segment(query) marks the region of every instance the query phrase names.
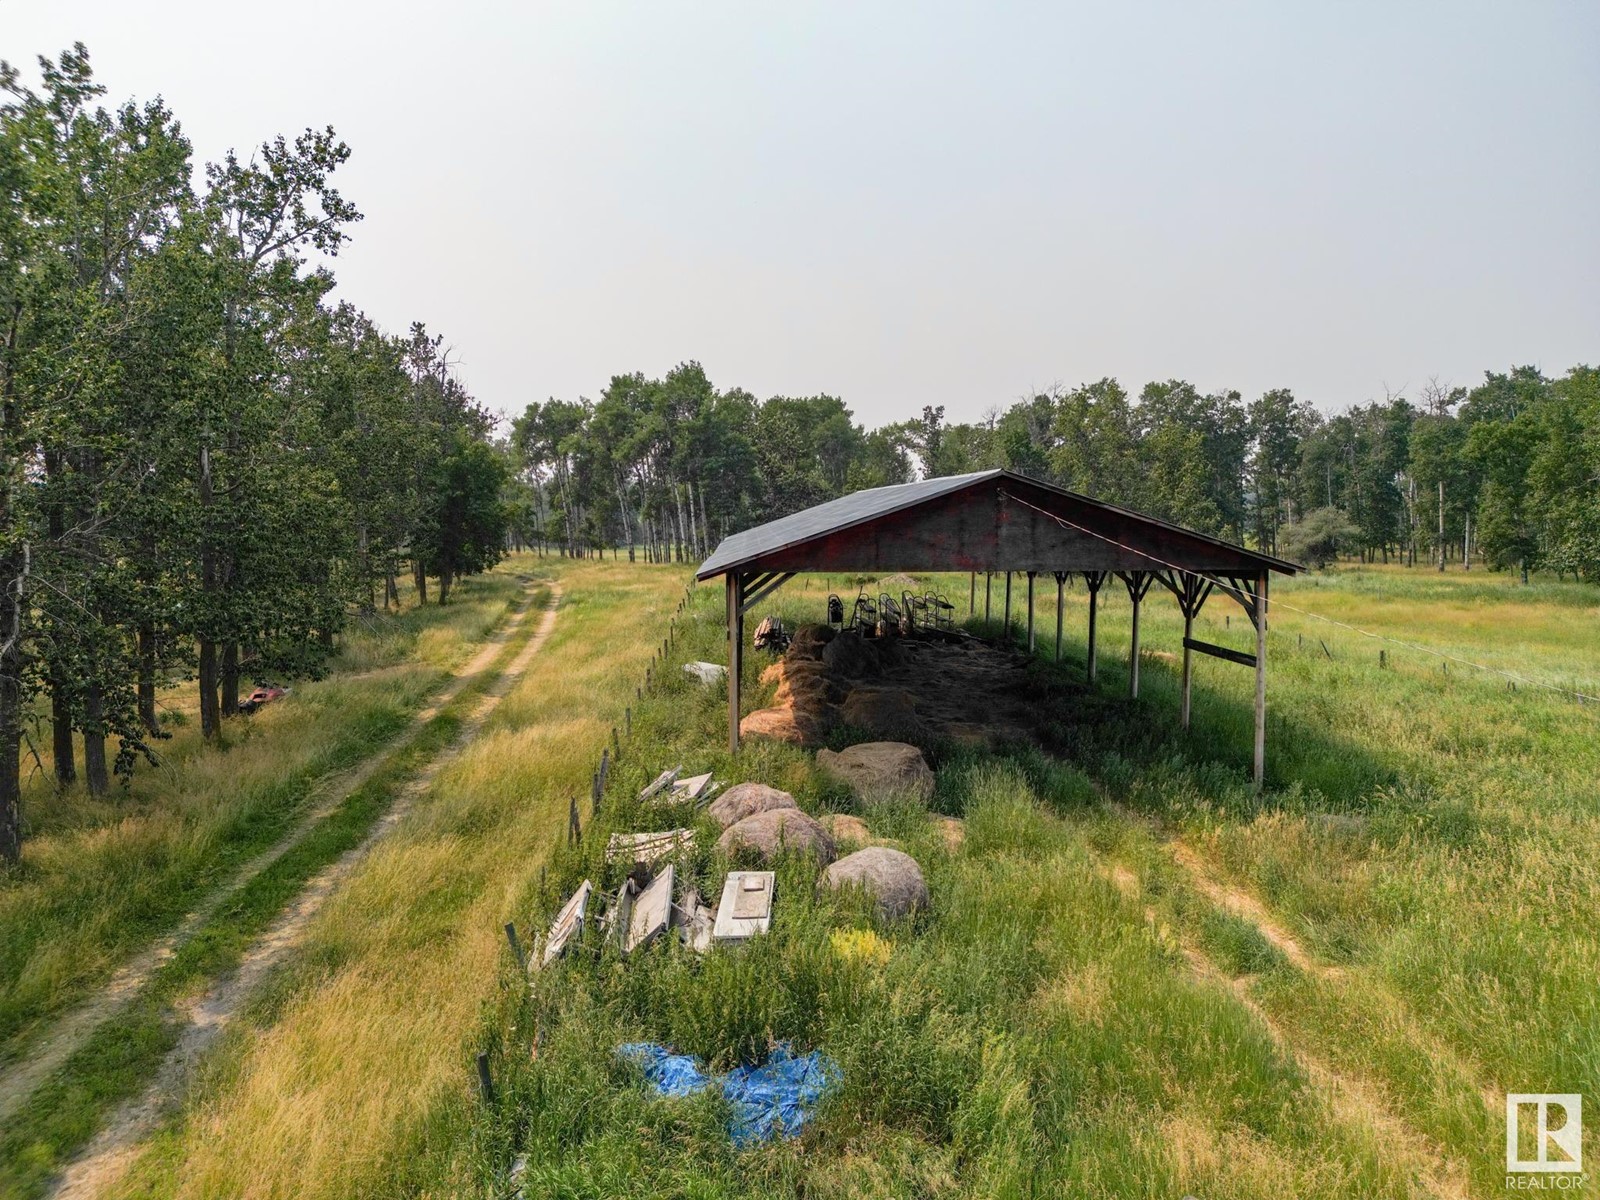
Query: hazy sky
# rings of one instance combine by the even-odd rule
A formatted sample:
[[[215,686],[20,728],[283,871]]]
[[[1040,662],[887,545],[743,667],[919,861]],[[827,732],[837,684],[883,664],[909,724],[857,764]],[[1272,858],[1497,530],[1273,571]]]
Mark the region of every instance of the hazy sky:
[[[836,393],[870,426],[940,403],[962,420],[1040,386],[1116,375],[1134,389],[1150,378],[1186,377],[1205,389],[1285,387],[1329,410],[1438,376],[1469,384],[1486,368],[1600,361],[1600,5],[1541,3],[976,4],[434,3],[275,0],[267,5],[104,0],[0,0],[0,56],[21,64],[83,39],[113,99],[165,95],[203,158],[331,122],[355,151],[338,182],[367,216],[337,265],[340,293],[396,332],[420,318],[454,345],[471,388],[490,406],[515,411],[534,398],[596,396],[612,374],[699,359],[719,386],[742,385],[758,395]]]

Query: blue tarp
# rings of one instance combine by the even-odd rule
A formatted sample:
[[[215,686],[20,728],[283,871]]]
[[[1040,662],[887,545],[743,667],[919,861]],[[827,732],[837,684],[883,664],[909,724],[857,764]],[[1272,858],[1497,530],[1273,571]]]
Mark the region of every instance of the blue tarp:
[[[719,1084],[732,1109],[729,1132],[735,1144],[742,1147],[777,1136],[796,1137],[810,1117],[812,1108],[839,1076],[837,1065],[817,1050],[797,1057],[785,1042],[775,1047],[765,1063],[758,1066],[738,1067],[723,1076]],[[661,1096],[687,1096],[698,1092],[715,1082],[691,1056],[675,1054],[656,1043],[628,1043],[617,1049],[620,1056],[641,1066],[648,1081]]]

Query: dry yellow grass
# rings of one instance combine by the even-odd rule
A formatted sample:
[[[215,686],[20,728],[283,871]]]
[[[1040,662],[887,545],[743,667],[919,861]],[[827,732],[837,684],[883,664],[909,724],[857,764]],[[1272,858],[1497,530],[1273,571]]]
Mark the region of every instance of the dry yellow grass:
[[[638,631],[663,629],[684,584],[682,571],[568,562],[562,576],[567,592],[552,638],[480,738],[449,765],[400,828],[374,852],[314,924],[299,972],[261,1025],[241,1033],[215,1083],[201,1094],[182,1128],[163,1143],[140,1175],[181,1197],[346,1197],[404,1171],[403,1156],[431,1112],[463,1101],[470,1047],[479,1032],[480,1008],[496,989],[501,922],[563,828],[568,796],[580,792],[650,655],[651,639]],[[534,566],[524,558],[507,569]]]

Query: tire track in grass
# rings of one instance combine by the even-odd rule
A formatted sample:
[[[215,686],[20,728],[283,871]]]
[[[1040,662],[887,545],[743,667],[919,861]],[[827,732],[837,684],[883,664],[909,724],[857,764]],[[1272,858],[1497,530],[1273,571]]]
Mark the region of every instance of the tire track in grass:
[[[1153,929],[1164,929],[1185,960],[1193,977],[1199,982],[1227,993],[1260,1025],[1278,1051],[1301,1070],[1310,1084],[1326,1099],[1333,1114],[1347,1125],[1372,1131],[1376,1145],[1396,1148],[1428,1193],[1442,1200],[1467,1200],[1471,1194],[1467,1167],[1396,1114],[1379,1088],[1340,1071],[1294,1042],[1250,992],[1250,977],[1233,977],[1211,958],[1189,935],[1163,922],[1155,907],[1147,902],[1142,906],[1146,923]],[[1144,891],[1138,876],[1120,863],[1102,861],[1096,869],[1127,899],[1140,901]],[[1431,1158],[1415,1151],[1418,1146],[1431,1152]]]
[[[1430,1194],[1443,1200],[1463,1200],[1472,1194],[1469,1168],[1395,1111],[1380,1084],[1342,1070],[1296,1041],[1251,993],[1251,976],[1232,976],[1185,932],[1167,927],[1195,978],[1229,993],[1258,1022],[1281,1053],[1296,1064],[1343,1122],[1371,1130],[1380,1146],[1414,1149],[1405,1159]],[[1207,864],[1193,848],[1178,839],[1165,837],[1151,823],[1139,820],[1165,849],[1188,883],[1214,908],[1247,922],[1299,972],[1336,986],[1349,978],[1345,969],[1316,961],[1253,895],[1215,880]],[[1118,862],[1102,865],[1102,874],[1130,899],[1142,896],[1142,885],[1137,875]],[[1436,1048],[1468,1079],[1477,1077],[1442,1045]],[[1145,904],[1145,919],[1153,928],[1163,925],[1155,907]],[[1431,1044],[1437,1043],[1405,1015],[1408,1029]],[[1485,1089],[1484,1101],[1494,1108],[1493,1096]]]
[[[532,590],[529,586],[509,621],[502,623],[468,662],[451,673],[444,688],[394,738],[354,767],[333,774],[315,788],[324,797],[276,842],[241,866],[233,878],[215,890],[174,929],[120,967],[100,990],[55,1020],[36,1041],[32,1052],[0,1069],[0,1125],[7,1121],[39,1086],[82,1048],[99,1028],[126,1008],[164,965],[200,932],[226,903],[297,846],[378,772],[379,768],[409,747],[431,721],[489,667],[527,618]]]
[[[74,1200],[99,1195],[121,1178],[165,1113],[180,1100],[193,1070],[257,989],[299,947],[311,922],[337,887],[349,877],[373,846],[393,830],[432,784],[439,772],[477,737],[490,715],[520,679],[554,628],[562,590],[552,581],[549,601],[534,634],[489,688],[462,723],[454,739],[414,774],[362,841],[313,878],[242,957],[236,969],[182,1007],[184,1025],[176,1046],[166,1056],[147,1090],[117,1110],[84,1151],[59,1177],[51,1194],[61,1200]]]
[[[1303,974],[1336,986],[1351,977],[1345,968],[1317,961],[1253,894],[1218,879],[1207,860],[1186,842],[1174,839],[1168,843],[1168,849],[1192,886],[1214,906],[1253,925],[1263,937]],[[1471,1083],[1492,1116],[1501,1113],[1504,1095],[1482,1081],[1486,1072],[1432,1033],[1424,1029],[1405,1000],[1368,973],[1363,973],[1365,982],[1384,1007],[1386,1018],[1403,1028],[1408,1041],[1427,1047],[1429,1057],[1445,1065],[1456,1076]]]

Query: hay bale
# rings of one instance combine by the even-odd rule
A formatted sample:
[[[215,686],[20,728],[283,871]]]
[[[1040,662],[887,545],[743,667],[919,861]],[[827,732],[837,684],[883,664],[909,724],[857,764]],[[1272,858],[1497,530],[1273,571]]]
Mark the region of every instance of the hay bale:
[[[799,627],[794,633],[786,656],[792,660],[813,660],[822,658],[825,646],[837,636],[838,631],[827,625],[812,624]]]
[[[821,822],[838,844],[868,845],[871,841],[871,833],[865,822],[860,818],[849,814],[835,813],[824,816]]]
[[[832,862],[836,853],[834,840],[818,822],[797,808],[776,808],[748,816],[727,828],[718,842],[719,850],[731,856],[743,848],[753,849],[764,859],[769,861],[786,849],[814,855],[823,866]]]
[[[837,753],[822,749],[817,756],[818,765],[828,774],[846,783],[864,800],[899,794],[916,796],[924,802],[931,798],[934,788],[934,776],[919,749],[906,743],[888,741],[857,744]]]
[[[835,862],[823,872],[818,885],[832,890],[859,887],[873,898],[879,915],[886,919],[895,919],[928,907],[929,895],[921,870],[915,860],[903,852],[884,846],[872,846],[855,852]]]
[[[848,678],[863,678],[881,674],[883,664],[879,648],[856,634],[840,634],[825,645],[821,658],[831,673]]]
[[[798,807],[792,795],[759,782],[746,782],[731,787],[714,800],[708,808],[708,815],[724,829],[756,813],[785,808],[793,809]]]

